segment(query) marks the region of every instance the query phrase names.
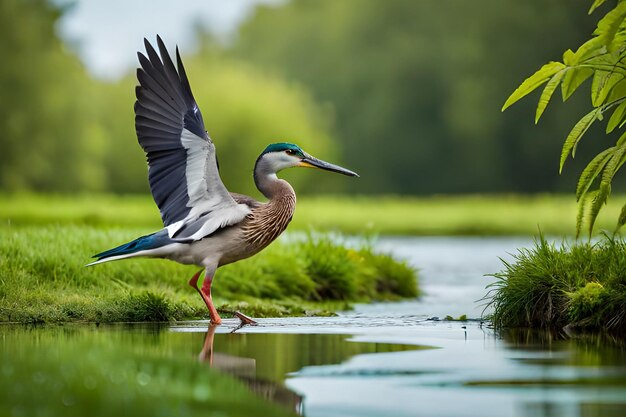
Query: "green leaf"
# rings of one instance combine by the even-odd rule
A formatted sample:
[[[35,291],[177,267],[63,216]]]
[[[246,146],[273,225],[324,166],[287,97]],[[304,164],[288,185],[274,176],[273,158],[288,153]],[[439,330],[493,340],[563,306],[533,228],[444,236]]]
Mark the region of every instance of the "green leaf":
[[[593,33],[597,34],[601,41],[607,48],[609,52],[614,51],[618,45],[614,41],[616,35],[621,25],[626,17],[626,2],[619,2],[615,8],[607,13],[598,23],[596,31]]]
[[[503,111],[511,105],[530,93],[540,86],[548,81],[555,74],[565,68],[565,64],[558,62],[549,62],[541,67],[539,70],[525,80],[510,96],[503,105],[502,110]]]
[[[613,88],[616,84],[624,79],[623,75],[614,71],[609,71],[595,70],[593,78],[591,92],[592,103],[594,107],[598,107],[602,105]]]
[[[616,147],[620,147],[621,146],[625,143],[626,143],[626,132],[624,133],[623,133],[616,143]]]
[[[582,228],[584,218],[588,203],[591,199],[588,194],[578,202],[578,207],[576,219],[576,234],[575,238],[578,239],[580,235]]]
[[[566,72],[561,85],[562,95],[563,101],[566,101],[581,84],[586,80],[593,75],[594,71],[590,68],[582,67],[584,68],[571,68]]]
[[[617,105],[610,118],[607,124],[606,131],[607,134],[611,133],[624,119],[624,117],[626,114],[626,101],[624,101]]]
[[[603,4],[606,0],[595,0],[591,6],[591,7],[588,12],[588,14],[594,13],[593,12],[594,10]]]
[[[582,172],[578,181],[576,192],[576,197],[577,201],[581,201],[596,178],[605,167],[616,147],[612,147],[603,151],[593,158],[593,159]]]
[[[614,176],[616,173],[624,163],[625,160],[624,157],[626,154],[626,146],[622,145],[623,146],[616,147],[608,162],[607,162],[602,175],[601,185],[610,185]]]
[[[591,236],[595,222],[600,211],[604,203],[606,203],[608,197],[610,193],[611,189],[610,185],[601,184],[599,189],[595,195],[593,196],[587,217],[588,217],[588,230],[589,236]]]
[[[575,148],[582,137],[593,123],[598,118],[601,113],[601,109],[594,109],[578,121],[568,135],[564,143],[561,154],[559,172],[561,172],[564,164],[571,150],[573,158],[575,154]]]
[[[555,74],[546,85],[540,97],[536,111],[535,124],[537,123],[543,113],[549,102],[554,92],[566,73],[568,69],[563,69]]]
[[[569,66],[574,66],[579,64],[582,62],[606,52],[606,49],[602,42],[601,38],[594,36],[579,47],[573,55],[570,55],[567,51],[564,54],[564,61],[567,57],[567,62],[563,61]]]
[[[619,101],[620,101],[625,98],[626,98],[626,79],[623,79],[623,80],[617,83],[612,89],[607,99],[607,103],[613,103]]]
[[[617,233],[620,228],[624,226],[625,223],[626,225],[626,205],[624,205],[621,210],[620,214],[618,218],[616,229],[615,228],[615,233]]]
[[[590,237],[597,217],[603,204],[606,203],[611,192],[611,183],[613,178],[616,173],[626,161],[626,146],[621,146],[615,150],[613,154],[607,163],[603,171],[600,186],[597,193],[594,197],[588,214],[589,230]]]

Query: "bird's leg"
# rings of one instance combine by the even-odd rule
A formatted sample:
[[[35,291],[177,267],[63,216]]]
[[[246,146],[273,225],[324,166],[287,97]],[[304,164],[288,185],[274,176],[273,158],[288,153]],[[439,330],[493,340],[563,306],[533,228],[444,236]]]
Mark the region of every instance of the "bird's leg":
[[[189,284],[192,287],[200,294],[208,309],[211,323],[216,325],[221,324],[221,319],[212,301],[210,288],[213,278],[207,271],[205,278],[203,282],[202,289],[198,288],[197,282],[202,271],[201,269],[190,279]]]
[[[210,319],[211,323],[216,324],[221,324],[221,319],[212,301],[211,292],[211,287],[213,276],[207,273],[205,276],[200,292],[209,310]]]

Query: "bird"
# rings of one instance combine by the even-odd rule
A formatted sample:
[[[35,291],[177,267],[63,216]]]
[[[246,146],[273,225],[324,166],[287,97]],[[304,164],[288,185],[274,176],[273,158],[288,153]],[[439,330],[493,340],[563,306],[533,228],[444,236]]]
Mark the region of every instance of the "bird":
[[[147,157],[149,186],[163,223],[163,229],[92,256],[97,259],[86,266],[136,257],[161,258],[201,268],[188,282],[200,295],[206,305],[211,323],[220,324],[222,320],[212,300],[211,289],[216,271],[219,267],[253,256],[268,246],[287,228],[295,211],[296,195],[291,185],[283,179],[278,178],[277,173],[290,167],[306,167],[320,169],[358,178],[357,173],[337,165],[315,158],[293,143],[283,142],[269,144],[259,155],[254,165],[253,178],[256,187],[267,200],[263,202],[242,194],[229,192],[221,180],[215,146],[205,127],[202,115],[193,95],[178,48],[176,46],[176,67],[161,37],[157,35],[157,51],[148,40],[144,38],[145,54],[137,52],[140,66],[137,71],[138,84],[135,89],[135,128],[138,140]],[[204,275],[201,287],[197,283],[203,271]]]

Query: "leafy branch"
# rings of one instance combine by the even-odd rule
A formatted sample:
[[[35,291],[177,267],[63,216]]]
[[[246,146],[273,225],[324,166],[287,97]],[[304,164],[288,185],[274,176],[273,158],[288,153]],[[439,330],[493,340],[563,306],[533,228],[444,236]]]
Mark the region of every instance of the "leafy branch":
[[[618,0],[614,7],[600,19],[591,39],[581,45],[575,52],[569,49],[564,52],[562,62],[549,62],[528,78],[513,92],[503,105],[503,111],[511,105],[535,90],[545,84],[536,109],[535,124],[539,121],[555,92],[560,85],[562,98],[564,102],[587,80],[591,78],[590,96],[593,109],[578,121],[565,139],[560,158],[559,172],[561,172],[568,156],[574,157],[578,145],[585,134],[596,121],[601,121],[612,111],[607,123],[606,134],[623,128],[626,123],[626,0]],[[578,210],[576,225],[576,236],[579,236],[586,220],[590,236],[599,212],[610,196],[612,179],[626,161],[626,131],[617,140],[614,146],[607,148],[592,159],[580,175],[576,191]],[[626,204],[617,221],[616,231],[626,223]],[[589,11],[590,15],[607,0],[594,0]]]

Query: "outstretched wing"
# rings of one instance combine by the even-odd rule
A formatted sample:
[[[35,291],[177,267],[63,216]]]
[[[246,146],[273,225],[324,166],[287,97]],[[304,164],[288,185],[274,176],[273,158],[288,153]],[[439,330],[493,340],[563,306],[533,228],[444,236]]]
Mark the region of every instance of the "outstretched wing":
[[[159,208],[163,222],[171,237],[199,239],[222,227],[238,223],[249,213],[248,207],[235,201],[224,186],[219,176],[214,145],[205,129],[201,113],[194,98],[177,48],[177,71],[162,40],[157,35],[157,42],[160,56],[148,41],[144,39],[147,57],[139,51],[138,56],[141,67],[137,69],[137,77],[140,85],[136,87],[135,124],[138,141],[146,153],[149,167],[149,184],[154,199]],[[193,233],[182,233],[186,229],[194,229]],[[191,223],[195,225],[191,228],[185,226]]]

